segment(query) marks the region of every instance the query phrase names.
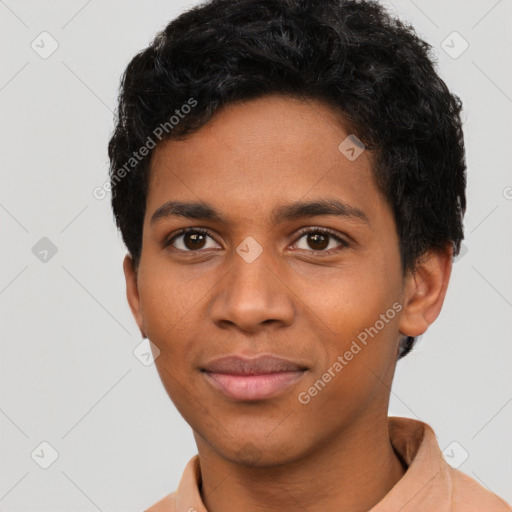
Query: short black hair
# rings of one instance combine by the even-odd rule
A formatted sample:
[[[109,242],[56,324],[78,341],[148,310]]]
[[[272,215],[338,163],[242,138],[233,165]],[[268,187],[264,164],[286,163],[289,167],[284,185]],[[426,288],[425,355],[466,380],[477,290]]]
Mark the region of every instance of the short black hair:
[[[463,235],[463,218],[465,211],[466,166],[461,117],[462,103],[437,74],[431,45],[420,38],[411,26],[390,15],[382,5],[372,0],[209,0],[183,13],[158,33],[150,45],[131,60],[121,78],[116,125],[108,146],[113,214],[136,268],[140,261],[151,149],[161,140],[182,138],[205,125],[219,107],[276,93],[300,99],[322,101],[337,113],[343,126],[373,152],[373,173],[377,186],[392,208],[399,236],[402,271],[414,269],[420,257],[429,250],[452,248],[454,256],[458,255]],[[416,339],[405,336],[398,357],[408,354]]]

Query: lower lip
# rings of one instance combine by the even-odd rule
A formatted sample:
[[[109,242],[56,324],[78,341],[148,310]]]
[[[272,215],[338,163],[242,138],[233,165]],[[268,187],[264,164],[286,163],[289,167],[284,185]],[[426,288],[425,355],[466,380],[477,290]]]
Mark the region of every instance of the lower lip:
[[[218,390],[229,397],[238,400],[260,400],[269,398],[276,395],[297,382],[303,377],[306,371],[288,371],[268,374],[254,375],[239,375],[205,372],[203,372],[209,382]]]

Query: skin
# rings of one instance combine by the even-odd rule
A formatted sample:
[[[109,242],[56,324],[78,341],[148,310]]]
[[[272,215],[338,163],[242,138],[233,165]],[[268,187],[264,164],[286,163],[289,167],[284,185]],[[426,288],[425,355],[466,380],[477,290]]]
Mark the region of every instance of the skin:
[[[426,253],[415,272],[402,275],[397,231],[391,207],[376,187],[372,174],[372,156],[368,150],[351,162],[337,148],[350,133],[326,104],[273,95],[227,106],[217,112],[210,122],[185,140],[161,142],[152,155],[141,259],[137,269],[128,254],[124,261],[128,301],[142,335],[149,338],[161,351],[155,366],[172,401],[193,430],[198,449],[202,478],[201,496],[209,512],[254,511],[366,511],[379,502],[406,471],[390,444],[387,429],[387,412],[400,334],[417,336],[425,332],[441,311],[451,271],[451,250]],[[242,402],[227,398],[211,387],[199,368],[213,357],[235,353],[249,355],[271,353],[305,364],[309,369],[301,380],[278,396],[256,402]],[[273,223],[270,212],[284,203],[335,198],[363,210],[369,221],[327,214]],[[299,402],[298,394],[309,389],[365,329],[374,324],[396,301],[403,307],[307,405]],[[173,216],[151,224],[152,213],[169,200],[203,201],[217,208],[224,221]],[[211,234],[198,246],[190,242],[190,235],[179,236],[166,248],[162,244],[185,226],[208,228]],[[255,238],[263,252],[250,264],[235,251],[247,237]],[[297,234],[300,228],[331,228],[348,246],[328,235],[323,246],[310,234]]]

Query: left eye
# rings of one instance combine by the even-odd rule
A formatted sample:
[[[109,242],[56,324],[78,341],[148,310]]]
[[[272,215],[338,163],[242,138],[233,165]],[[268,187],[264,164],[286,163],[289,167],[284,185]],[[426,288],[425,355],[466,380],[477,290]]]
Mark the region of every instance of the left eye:
[[[190,252],[196,252],[200,249],[210,249],[215,247],[208,247],[207,242],[208,238],[213,239],[206,230],[195,228],[192,229],[188,229],[181,231],[164,244],[165,247],[173,245],[172,246],[179,250]],[[179,243],[175,242],[179,240]]]
[[[348,247],[348,243],[336,235],[329,231],[320,229],[306,231],[301,233],[299,240],[305,239],[307,247],[297,247],[300,249],[327,252],[326,249],[332,250],[331,242],[334,240],[338,242],[337,247]],[[334,244],[334,248],[336,248],[336,244]],[[298,241],[294,244],[297,245]]]

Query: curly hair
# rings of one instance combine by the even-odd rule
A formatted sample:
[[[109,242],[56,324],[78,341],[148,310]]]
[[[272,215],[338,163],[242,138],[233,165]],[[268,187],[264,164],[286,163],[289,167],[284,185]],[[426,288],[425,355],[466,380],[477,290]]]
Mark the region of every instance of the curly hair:
[[[131,60],[121,79],[115,128],[108,146],[113,213],[124,242],[137,267],[140,260],[151,149],[162,139],[181,139],[206,124],[218,107],[279,92],[300,99],[322,101],[339,114],[341,124],[362,141],[367,149],[374,152],[373,176],[379,189],[392,208],[398,232],[402,272],[415,269],[420,256],[430,250],[451,248],[453,256],[458,255],[463,235],[463,217],[465,212],[466,163],[460,115],[463,106],[459,97],[451,93],[436,71],[431,45],[419,38],[412,27],[393,17],[375,0],[209,0],[183,13],[158,33],[150,45]],[[407,354],[415,342],[415,337],[404,337],[400,345],[399,358]],[[172,116],[180,122],[170,123]],[[186,110],[183,105],[195,105]]]

